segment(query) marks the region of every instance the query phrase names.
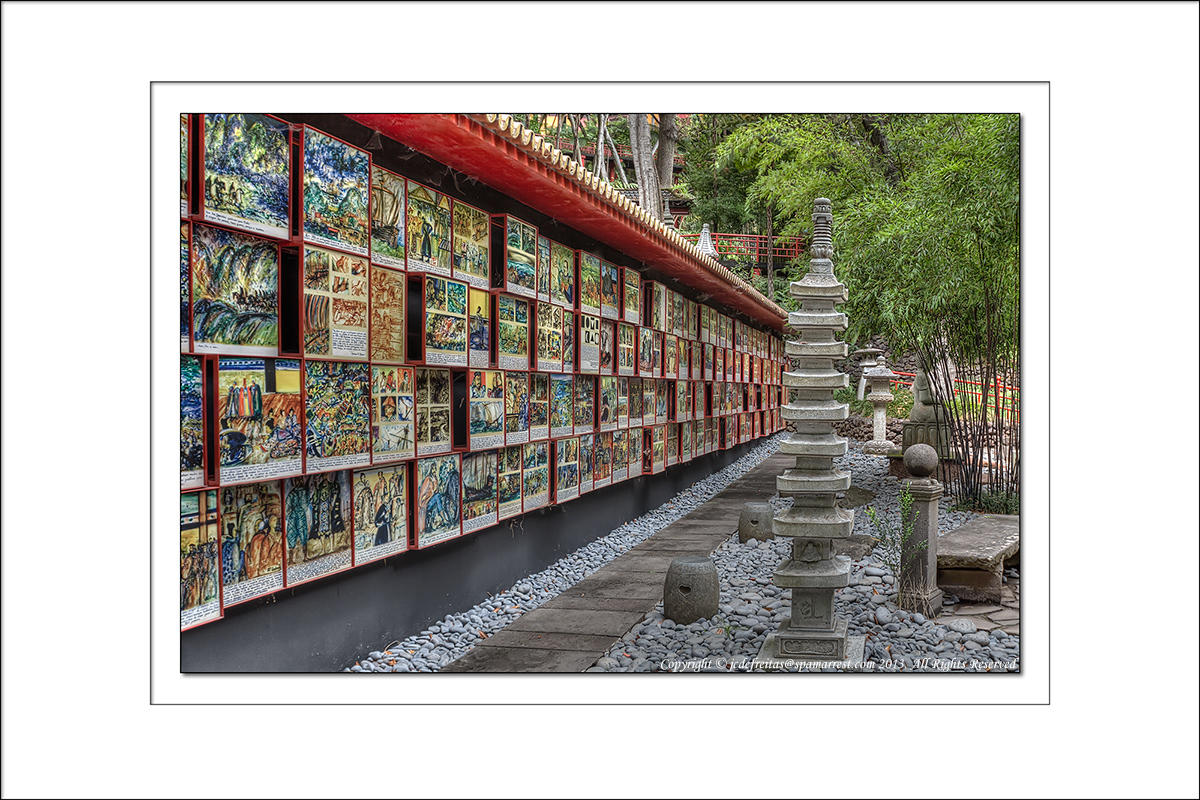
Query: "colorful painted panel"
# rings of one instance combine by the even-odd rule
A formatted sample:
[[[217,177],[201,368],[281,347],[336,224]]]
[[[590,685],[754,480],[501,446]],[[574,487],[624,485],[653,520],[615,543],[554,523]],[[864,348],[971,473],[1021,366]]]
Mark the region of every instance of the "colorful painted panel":
[[[498,370],[470,370],[468,374],[468,403],[469,429],[468,442],[470,450],[482,450],[501,446],[504,442],[504,373]]]
[[[594,462],[595,436],[590,434],[579,436],[579,487],[580,495],[589,492],[594,488]]]
[[[453,274],[455,278],[462,280],[475,287],[486,289],[490,287],[490,219],[487,213],[479,209],[455,200],[453,204],[453,220],[454,234],[452,240],[453,266]]]
[[[678,355],[677,340],[675,336],[667,333],[664,337],[663,351],[664,359],[664,376],[670,378],[676,378],[678,374]]]
[[[502,520],[522,514],[522,478],[523,448],[530,445],[515,445],[501,449],[499,457],[498,495],[498,519]]]
[[[201,358],[193,356],[180,356],[180,489],[198,488],[204,484],[203,374]]]
[[[600,294],[601,300],[601,316],[606,319],[618,319],[620,310],[619,292],[620,288],[620,271],[617,265],[602,261],[601,266]]]
[[[220,549],[216,489],[180,495],[180,631],[185,630],[222,617],[220,593],[219,559]]]
[[[611,431],[617,428],[618,402],[617,377],[603,376],[599,378],[599,426],[601,431]]]
[[[367,257],[370,226],[368,203],[370,187],[370,162],[368,153],[306,126],[303,138],[304,149],[303,206],[304,215],[303,236],[305,242],[342,249]]]
[[[588,314],[579,314],[579,325],[580,348],[579,357],[579,372],[594,374],[600,372],[600,357],[601,321],[599,317]]]
[[[505,372],[504,427],[506,444],[522,444],[529,441],[530,418],[529,385],[528,373],[515,371]]]
[[[677,463],[678,459],[679,437],[679,424],[673,422],[666,425],[666,444],[664,462],[665,466],[672,466]]]
[[[465,454],[462,459],[462,517],[463,533],[469,533],[498,523],[498,449]]]
[[[665,425],[657,425],[649,429],[651,436],[649,453],[650,461],[650,473],[656,473],[661,472],[665,466]]]
[[[485,290],[469,287],[468,343],[469,366],[484,368],[489,367],[491,360],[491,333],[492,295]]]
[[[285,480],[286,586],[294,586],[352,567],[350,471],[338,471]]]
[[[406,298],[406,281],[404,273],[374,265],[370,268],[370,329],[369,333],[370,361],[397,364],[405,360],[406,337],[405,320]]]
[[[278,318],[279,250],[276,244],[257,237],[202,225],[193,225],[191,246],[192,272],[191,286],[194,351],[238,355],[275,355],[278,351]]]
[[[549,408],[549,376],[544,373],[529,373],[529,439],[534,441],[548,438],[550,433]]]
[[[576,252],[555,242],[551,242],[550,296],[552,302],[566,308],[571,309],[575,308],[577,295],[576,286]]]
[[[444,540],[461,535],[461,460],[458,454],[419,459],[416,463],[415,511],[416,543],[417,548],[424,548]]]
[[[618,430],[612,434],[612,483],[623,481],[628,478],[629,440],[630,432],[626,430]]]
[[[180,217],[189,215],[189,199],[190,193],[188,184],[190,175],[190,150],[189,146],[190,130],[190,115],[181,113],[180,118]]]
[[[551,267],[550,242],[546,237],[538,236],[537,273],[537,299],[541,302],[550,302],[550,275]]]
[[[640,375],[646,376],[655,375],[654,368],[655,364],[654,353],[654,332],[648,327],[639,327],[638,332],[638,361],[637,370]]]
[[[621,377],[617,379],[617,428],[628,428],[629,424],[630,404],[630,379],[626,377]]]
[[[610,375],[616,372],[616,323],[610,320],[601,320],[600,331],[600,373]]]
[[[658,331],[666,331],[667,315],[667,289],[662,284],[655,282],[650,282],[651,289],[650,298],[651,307],[650,312],[649,326]]]
[[[595,426],[595,405],[596,379],[588,376],[580,376],[574,381],[575,395],[574,428],[575,435],[591,432]]]
[[[563,317],[563,371],[574,372],[577,366],[576,345],[577,334],[576,329],[576,313],[564,310]]]
[[[406,551],[408,547],[408,466],[405,464],[354,472],[354,565],[364,564]]]
[[[668,404],[674,399],[669,395],[670,383],[666,380],[657,380],[655,388],[655,411],[656,422],[660,424],[665,422],[669,419]]]
[[[601,260],[597,257],[588,253],[580,252],[579,271],[580,310],[584,313],[599,316],[601,312]]]
[[[419,367],[415,369],[416,391],[417,455],[421,456],[436,453],[448,452],[451,448],[451,418],[450,413],[451,391],[451,370]]]
[[[497,325],[498,329],[497,360],[498,366],[507,370],[529,370],[529,301],[506,295],[497,295]]]
[[[635,270],[626,266],[623,270],[624,288],[624,302],[623,319],[635,325],[640,324],[641,318],[641,281],[640,274]]]
[[[617,371],[619,375],[630,376],[635,374],[637,365],[636,327],[622,321],[617,328]]]
[[[642,417],[643,415],[642,393],[643,379],[639,378],[629,378],[629,427],[640,427],[643,423]]]
[[[562,370],[562,340],[563,308],[547,302],[539,302],[537,306],[536,325],[536,361],[538,370],[557,371]]]
[[[656,421],[656,398],[657,380],[653,379],[642,379],[642,410],[643,414],[642,421],[642,425],[653,425]]]
[[[643,472],[643,431],[646,429],[639,427],[633,427],[629,430],[627,439],[628,453],[628,477],[633,477],[640,476]]]
[[[506,227],[505,289],[514,294],[531,298],[536,297],[537,291],[536,265],[537,261],[537,231],[536,227],[514,217],[506,216]]]
[[[190,338],[191,321],[190,316],[190,223],[183,222],[180,226],[180,334],[181,353],[191,351]]]
[[[291,152],[288,124],[262,114],[206,114],[203,119],[204,129],[203,173],[204,187],[203,216],[205,220],[267,236],[284,239],[290,237],[289,218],[290,191],[289,182]]]
[[[549,488],[549,460],[550,442],[532,442],[523,446],[522,483],[523,510],[528,511],[545,506],[548,502]]]
[[[306,472],[369,465],[371,456],[370,417],[370,374],[368,364],[343,362],[307,361],[305,365],[305,407],[307,427]]]
[[[561,503],[579,496],[579,439],[574,437],[554,440],[556,470],[555,493],[555,503]]]
[[[225,608],[283,589],[284,538],[283,534],[284,516],[279,481],[224,487],[220,492],[222,603]]]
[[[304,352],[307,357],[366,359],[368,347],[368,262],[366,258],[310,246],[304,248]]]
[[[414,272],[427,272],[449,277],[451,273],[451,207],[449,199],[444,195],[410,180],[407,185],[407,249],[406,256],[408,270]]]
[[[216,420],[218,424],[218,444],[220,456],[219,480],[223,484],[240,483],[301,474],[301,424],[300,363],[294,359],[220,358],[218,364]]]
[[[406,268],[406,245],[404,231],[406,200],[406,181],[404,177],[375,165],[371,167],[371,226],[370,245],[372,262],[402,270]]]
[[[552,438],[572,435],[574,422],[574,405],[573,376],[569,374],[556,374],[550,376],[550,434]]]
[[[466,366],[468,361],[467,317],[467,284],[430,275],[426,277],[424,302],[425,314],[424,336],[425,352],[425,361],[431,364]]]
[[[407,459],[415,457],[415,401],[413,368],[381,365],[372,365],[372,425],[371,430],[373,463],[383,463]]]

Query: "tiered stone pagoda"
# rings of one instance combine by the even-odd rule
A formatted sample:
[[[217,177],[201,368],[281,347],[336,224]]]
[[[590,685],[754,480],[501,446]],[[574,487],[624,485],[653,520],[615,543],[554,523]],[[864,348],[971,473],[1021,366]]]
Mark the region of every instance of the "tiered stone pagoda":
[[[832,423],[848,418],[848,405],[834,401],[833,392],[848,385],[848,376],[834,369],[834,360],[845,359],[848,347],[835,336],[847,328],[847,317],[834,308],[847,300],[846,290],[833,273],[831,201],[820,197],[815,202],[810,264],[804,279],[790,283],[790,294],[800,301],[800,310],[789,313],[789,326],[798,332],[799,340],[787,342],[786,353],[796,361],[796,370],[784,373],[783,383],[791,395],[781,414],[795,429],[781,445],[780,453],[797,456],[795,466],[776,478],[779,495],[793,497],[793,506],[774,517],[774,535],[792,538],[792,556],[775,571],[774,581],[779,587],[791,589],[791,616],[779,629],[767,635],[760,658],[861,662],[864,637],[847,637],[847,620],[834,616],[834,592],[848,583],[850,559],[835,554],[834,541],[849,536],[853,528],[854,512],[838,507],[836,495],[850,487],[851,473],[834,469],[833,460],[847,452],[847,439],[835,435]]]

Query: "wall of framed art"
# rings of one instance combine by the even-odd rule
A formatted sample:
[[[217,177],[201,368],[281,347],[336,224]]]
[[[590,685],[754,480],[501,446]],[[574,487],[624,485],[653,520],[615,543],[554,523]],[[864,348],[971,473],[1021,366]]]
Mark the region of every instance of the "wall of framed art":
[[[323,584],[353,582],[367,564],[430,563],[459,551],[449,543],[534,512],[546,514],[621,483],[666,472],[779,430],[785,350],[778,335],[700,303],[641,263],[391,141],[372,151],[358,124],[337,115],[189,114],[181,115],[180,342],[181,628],[192,638],[268,607],[263,598],[310,594]]]

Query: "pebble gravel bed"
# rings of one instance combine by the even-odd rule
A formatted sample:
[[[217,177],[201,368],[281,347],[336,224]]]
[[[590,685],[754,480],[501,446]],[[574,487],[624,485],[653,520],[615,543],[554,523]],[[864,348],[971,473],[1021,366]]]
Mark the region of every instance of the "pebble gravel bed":
[[[661,603],[607,652],[589,671],[606,672],[694,671],[699,672],[753,671],[762,668],[754,662],[768,632],[777,628],[789,613],[790,592],[772,585],[772,574],[790,552],[790,541],[781,537],[767,542],[739,543],[735,534],[712,554],[722,589],[718,615],[684,626],[664,617]],[[852,564],[849,586],[835,593],[835,614],[847,618],[851,635],[866,635],[864,664],[855,669],[885,672],[999,672],[1019,670],[1019,637],[997,629],[989,633],[976,630],[970,619],[950,619],[942,623],[899,609],[894,602],[896,579],[875,551]],[[850,451],[836,462],[841,469],[852,469],[853,485],[875,492],[875,498],[867,503],[880,512],[898,516],[899,481],[887,474],[887,461],[861,453],[861,442],[852,441]],[[956,512],[940,507],[939,524],[942,533],[955,529],[976,515],[969,512]],[[839,668],[794,662],[789,666],[777,664],[771,667],[788,671],[835,671]],[[874,534],[864,507],[856,509],[854,534]],[[771,502],[781,508],[791,504],[790,498],[773,497]],[[950,595],[945,602],[954,604],[957,599]]]
[[[349,672],[435,672],[466,653],[482,640],[501,630],[523,614],[539,607],[663,528],[682,518],[719,493],[777,451],[782,434],[776,434],[724,468],[698,481],[660,506],[565,556],[543,570],[520,581],[507,590],[485,598],[481,603],[465,611],[449,615],[419,633],[368,654],[343,670]]]

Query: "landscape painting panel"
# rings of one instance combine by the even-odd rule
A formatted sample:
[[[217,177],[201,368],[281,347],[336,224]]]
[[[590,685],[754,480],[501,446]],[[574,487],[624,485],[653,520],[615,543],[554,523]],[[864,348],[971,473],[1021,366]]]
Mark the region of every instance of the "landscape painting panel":
[[[191,251],[192,265],[192,319],[195,351],[239,355],[275,355],[279,348],[278,320],[279,250],[276,244],[257,237],[202,225],[194,225]]]
[[[204,119],[204,216],[206,220],[277,238],[289,238],[290,169],[290,138],[287,124],[262,114],[205,114]]]
[[[370,188],[369,158],[367,153],[311,128],[304,128],[303,179],[304,241],[344,249],[362,256],[367,256],[370,225],[368,214],[368,200]]]
[[[371,171],[371,234],[370,238],[371,260],[375,263],[400,269],[406,268],[404,227],[406,203],[405,178],[373,164]]]
[[[490,222],[488,214],[480,209],[455,201],[453,205],[453,271],[454,277],[464,280],[470,285],[486,289],[490,284]]]

